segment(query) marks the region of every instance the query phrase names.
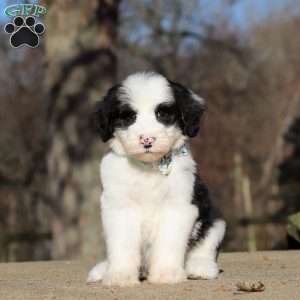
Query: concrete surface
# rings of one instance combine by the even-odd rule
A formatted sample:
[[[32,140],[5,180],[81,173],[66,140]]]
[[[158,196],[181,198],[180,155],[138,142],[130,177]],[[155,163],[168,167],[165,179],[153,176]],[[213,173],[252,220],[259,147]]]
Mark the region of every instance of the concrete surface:
[[[12,299],[16,300],[71,299],[75,300],[80,299],[118,300],[159,299],[167,300],[184,299],[188,300],[217,299],[224,300],[228,299],[237,300],[251,299],[294,300],[300,300],[300,251],[292,251],[288,252],[259,252],[254,254],[242,253],[230,253],[220,255],[220,266],[224,271],[217,280],[206,281],[202,280],[189,281],[181,284],[173,285],[151,285],[143,282],[139,287],[127,288],[111,288],[103,287],[99,284],[85,284],[87,273],[94,262],[89,261],[16,263],[0,264],[0,300]],[[238,281],[260,281],[264,283],[266,288],[263,292],[248,293],[238,292],[236,286]]]

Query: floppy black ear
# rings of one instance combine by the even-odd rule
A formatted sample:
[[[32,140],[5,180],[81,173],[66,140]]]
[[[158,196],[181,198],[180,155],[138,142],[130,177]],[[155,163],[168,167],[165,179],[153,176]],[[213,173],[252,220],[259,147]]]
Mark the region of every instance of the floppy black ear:
[[[107,94],[104,96],[103,100],[98,102],[96,106],[95,110],[92,116],[92,120],[95,130],[99,133],[101,138],[103,142],[106,142],[113,137],[114,130],[113,117],[114,112],[115,108],[118,104],[118,92],[120,85],[116,85],[108,90]]]
[[[177,106],[179,110],[179,125],[184,135],[191,137],[195,137],[200,129],[200,120],[206,108],[205,100],[195,94],[190,90],[186,88],[182,85],[175,82],[169,81]]]

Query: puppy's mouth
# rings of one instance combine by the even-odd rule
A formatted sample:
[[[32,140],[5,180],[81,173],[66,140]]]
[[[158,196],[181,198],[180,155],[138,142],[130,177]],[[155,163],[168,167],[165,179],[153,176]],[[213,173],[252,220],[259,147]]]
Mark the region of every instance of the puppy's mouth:
[[[170,151],[170,147],[168,143],[164,143],[159,145],[155,145],[151,147],[147,148],[142,147],[139,145],[132,144],[127,142],[128,143],[124,143],[124,147],[126,151],[127,155],[128,155],[133,158],[140,161],[149,163],[158,161],[165,155]]]
[[[147,151],[141,153],[137,153],[133,155],[132,156],[141,161],[146,162],[153,162],[157,161],[163,157],[167,152],[166,151],[160,152],[154,152],[149,149],[145,150]]]
[[[138,160],[145,162],[155,162],[159,160],[165,155],[169,152],[169,147],[155,147],[157,148],[152,147],[154,148],[142,149],[138,149],[140,150],[135,149],[135,151],[127,151],[128,155]]]

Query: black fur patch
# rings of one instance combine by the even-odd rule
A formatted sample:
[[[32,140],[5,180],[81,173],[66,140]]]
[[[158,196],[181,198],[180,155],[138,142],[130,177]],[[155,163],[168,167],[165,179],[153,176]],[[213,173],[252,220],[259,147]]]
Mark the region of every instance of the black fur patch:
[[[131,108],[129,104],[124,103],[119,100],[119,90],[122,85],[116,85],[109,90],[103,100],[97,103],[96,110],[93,115],[93,122],[97,131],[100,135],[104,143],[105,142],[112,138],[116,128],[121,128],[125,129],[135,122],[136,118],[136,112]]]
[[[195,137],[199,131],[200,125],[200,121],[201,117],[205,110],[205,105],[203,105],[196,100],[194,98],[191,92],[186,88],[180,84],[175,82],[169,81],[170,87],[171,87],[176,104],[178,112],[178,123],[184,135],[191,137]]]
[[[192,201],[193,205],[197,206],[198,210],[198,216],[195,222],[194,227],[192,231],[193,233],[190,238],[188,243],[189,249],[193,247],[200,241],[205,238],[209,229],[213,226],[214,222],[218,219],[223,219],[220,213],[213,205],[211,197],[207,187],[202,181],[199,175],[195,175],[194,189],[194,193]],[[200,223],[200,227],[196,225]],[[195,225],[196,227],[197,230],[195,230]]]

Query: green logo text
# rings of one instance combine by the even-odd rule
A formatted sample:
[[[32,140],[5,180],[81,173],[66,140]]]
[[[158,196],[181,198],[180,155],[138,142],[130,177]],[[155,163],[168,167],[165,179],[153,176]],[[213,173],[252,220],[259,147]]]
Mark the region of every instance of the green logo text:
[[[48,13],[46,7],[34,4],[15,4],[13,5],[8,6],[5,8],[5,12],[6,16],[12,17],[15,16],[27,16],[32,15],[38,17],[41,15]]]

